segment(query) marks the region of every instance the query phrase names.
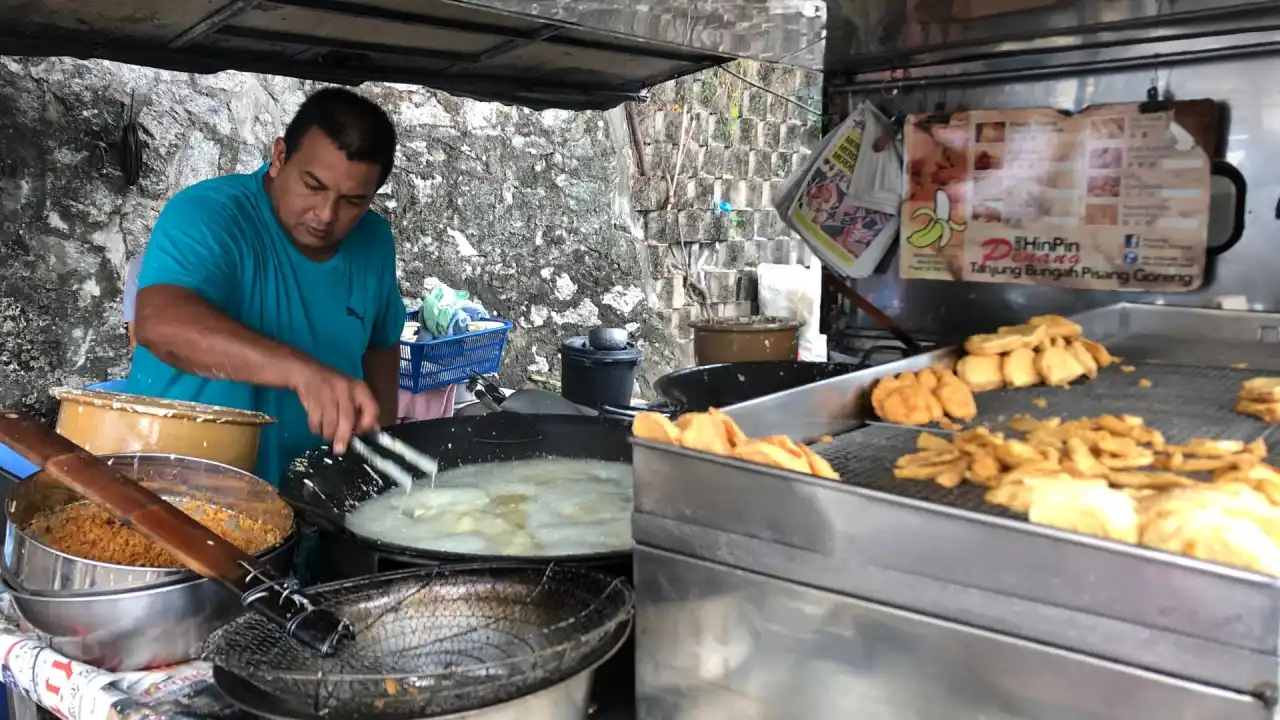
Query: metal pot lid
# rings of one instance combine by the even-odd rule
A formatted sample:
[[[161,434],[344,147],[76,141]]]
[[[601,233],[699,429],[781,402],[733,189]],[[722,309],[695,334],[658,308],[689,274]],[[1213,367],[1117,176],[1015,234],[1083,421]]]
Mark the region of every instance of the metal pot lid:
[[[234,408],[184,401],[99,390],[80,389],[63,387],[51,390],[50,394],[61,402],[77,403],[106,409],[147,414],[177,419],[224,424],[259,425],[274,423],[274,419],[262,413]]]
[[[565,339],[560,346],[560,351],[563,355],[575,358],[603,362],[635,362],[642,359],[643,353],[636,345],[635,341],[628,341],[625,348],[618,350],[602,350],[592,347],[587,336],[573,336]]]

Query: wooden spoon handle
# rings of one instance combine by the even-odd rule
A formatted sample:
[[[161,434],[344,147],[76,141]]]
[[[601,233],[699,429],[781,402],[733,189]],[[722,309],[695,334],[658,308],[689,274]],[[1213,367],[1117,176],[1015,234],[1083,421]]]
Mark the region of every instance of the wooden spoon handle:
[[[218,581],[240,596],[243,604],[289,629],[291,636],[323,653],[332,652],[340,640],[351,633],[350,627],[333,613],[313,607],[309,599],[295,591],[294,587],[259,566],[255,559],[155,494],[64,437],[17,412],[0,410],[0,441],[42,469],[54,480],[61,482],[179,559],[184,565],[204,577]]]
[[[0,440],[33,463],[42,467],[45,473],[83,496],[179,559],[184,565],[202,576],[220,581],[242,591],[247,576],[253,571],[254,559],[142,485],[131,480],[70,441],[17,412],[0,412]]]

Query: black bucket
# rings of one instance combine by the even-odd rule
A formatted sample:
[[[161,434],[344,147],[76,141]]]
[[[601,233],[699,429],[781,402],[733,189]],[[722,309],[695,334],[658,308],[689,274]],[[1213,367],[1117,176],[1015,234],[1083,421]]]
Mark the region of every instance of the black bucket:
[[[627,406],[631,404],[639,364],[643,353],[630,341],[619,350],[603,350],[592,347],[586,335],[567,338],[560,346],[561,366],[561,395],[575,404],[598,410],[601,406]]]

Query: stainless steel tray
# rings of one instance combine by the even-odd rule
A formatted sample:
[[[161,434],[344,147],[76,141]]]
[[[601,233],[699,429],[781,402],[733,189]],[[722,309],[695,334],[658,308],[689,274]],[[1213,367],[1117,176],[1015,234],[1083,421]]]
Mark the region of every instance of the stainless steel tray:
[[[811,720],[913,718],[1040,720],[1047,718],[1121,718],[1128,720],[1199,718],[1264,720],[1274,716],[1264,703],[1250,696],[1154,674],[963,625],[805,587],[643,546],[636,551],[637,625],[637,715],[640,720],[735,720],[796,717]]]
[[[847,482],[838,484],[642,441],[636,441],[636,541],[767,574],[1208,683],[1247,691],[1276,683],[1280,650],[1280,583],[1276,579],[1203,562],[1045,528],[982,502],[978,488],[943,489],[932,484],[895,480],[888,471],[894,458],[910,449],[918,430],[868,424],[859,398],[878,377],[925,366],[954,350],[943,350],[742,404],[728,410],[750,434],[787,433],[810,440],[824,434],[839,435],[832,443],[814,446],[835,463]],[[1073,416],[1113,412],[1144,413],[1175,440],[1196,433],[1256,437],[1268,427],[1230,412],[1229,404],[1247,370],[1233,369],[1234,356],[1220,359],[1216,368],[1138,363],[1135,373],[1111,372],[1089,384],[1060,391],[1042,389],[981,394],[979,404],[991,420],[1022,411]],[[1080,317],[1093,337],[1120,339],[1151,335],[1148,308],[1121,304]],[[1257,328],[1280,325],[1280,316],[1257,314],[1251,326],[1231,313],[1231,322],[1207,322],[1219,330],[1234,324],[1236,343],[1257,342]],[[1176,317],[1213,311],[1149,308],[1165,322],[1177,324],[1182,343],[1199,332]],[[1049,401],[1045,410],[1030,405],[1040,395]],[[1136,386],[1141,376],[1153,381],[1150,389]]]

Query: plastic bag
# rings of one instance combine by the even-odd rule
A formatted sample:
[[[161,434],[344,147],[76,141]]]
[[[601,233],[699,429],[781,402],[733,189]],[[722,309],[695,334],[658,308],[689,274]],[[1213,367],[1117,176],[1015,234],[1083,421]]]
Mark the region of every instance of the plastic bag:
[[[763,315],[793,319],[803,323],[799,331],[800,359],[806,361],[824,362],[827,357],[825,337],[818,332],[821,297],[821,262],[815,257],[808,266],[763,263],[756,268],[759,306]]]

